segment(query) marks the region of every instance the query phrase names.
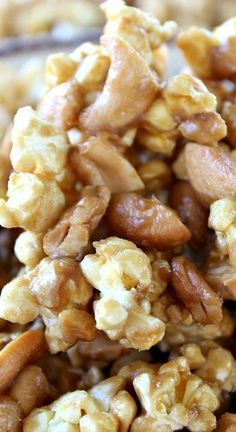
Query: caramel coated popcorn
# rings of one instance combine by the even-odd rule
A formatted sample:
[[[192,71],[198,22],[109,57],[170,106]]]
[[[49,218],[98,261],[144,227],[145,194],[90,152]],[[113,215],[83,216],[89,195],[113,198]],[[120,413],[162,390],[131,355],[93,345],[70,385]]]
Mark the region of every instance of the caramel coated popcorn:
[[[153,431],[160,427],[167,431],[174,431],[186,426],[190,431],[197,432],[203,430],[207,432],[213,430],[216,425],[216,419],[213,413],[219,406],[219,402],[214,392],[211,387],[194,374],[191,374],[187,360],[183,357],[179,357],[174,361],[170,362],[162,366],[156,374],[142,373],[134,379],[133,385],[141,403],[144,413],[135,419],[131,430],[136,432],[147,429]],[[178,394],[178,389],[182,387],[180,394]]]
[[[35,269],[29,270],[18,277],[4,287],[0,301],[0,315],[9,321],[24,324],[33,320],[40,314],[46,326],[46,330],[45,334],[48,342],[49,347],[52,352],[64,351],[70,346],[74,345],[78,340],[92,340],[95,336],[95,327],[93,318],[85,309],[91,299],[92,293],[92,289],[82,276],[79,264],[75,260],[68,258],[51,260],[50,258],[44,258]]]
[[[175,54],[169,46],[178,28],[172,21],[160,22],[150,14],[127,5],[121,0],[108,0],[101,7],[106,19],[103,37],[95,43],[86,42],[69,53],[51,54],[46,61],[44,94],[33,105],[19,108],[0,145],[0,254],[0,426],[4,432],[171,432],[184,430],[192,432],[233,431],[235,422],[233,411],[236,388],[235,328],[236,272],[236,155],[234,110],[236,102],[234,45],[236,22],[233,18],[212,31],[192,28],[179,35],[176,40],[187,60],[187,67],[170,76],[168,66]],[[15,109],[14,98],[9,91],[9,100],[0,94],[0,106],[13,116]]]
[[[144,253],[131,242],[116,237],[112,237],[93,244],[96,249],[96,255],[87,255],[81,263],[82,272],[86,278],[101,294],[101,298],[95,302],[94,307],[96,326],[101,330],[105,331],[108,336],[114,340],[118,340],[128,348],[132,347],[141,350],[148,349],[162,339],[165,328],[164,323],[150,314],[150,303],[144,298],[138,301],[136,291],[139,288],[146,287],[152,282],[151,273],[151,265],[148,256]]]
[[[66,394],[48,406],[34,411],[25,419],[23,429],[25,432],[33,430],[38,431],[47,431],[62,428],[69,430],[88,432],[94,430],[98,431],[117,432],[120,430],[127,431],[136,413],[136,405],[134,400],[128,392],[123,390],[125,382],[121,377],[112,377],[94,387],[88,392],[81,390]],[[120,411],[115,411],[118,404]]]

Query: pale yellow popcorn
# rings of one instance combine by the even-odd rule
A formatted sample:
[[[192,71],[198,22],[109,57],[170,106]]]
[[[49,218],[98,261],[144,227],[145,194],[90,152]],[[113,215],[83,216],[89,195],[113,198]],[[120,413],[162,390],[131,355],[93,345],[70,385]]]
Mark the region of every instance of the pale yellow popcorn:
[[[86,56],[82,61],[77,70],[75,77],[78,82],[81,86],[83,90],[87,92],[91,92],[101,90],[103,84],[104,84],[109,69],[110,63],[109,57],[107,56],[105,51],[103,47],[98,47],[97,51],[91,54]]]
[[[160,23],[157,19],[139,9],[126,6],[122,0],[118,0],[114,1],[110,0],[102,4],[102,8],[106,15],[107,21],[104,31],[104,34],[110,36],[119,36],[123,38],[134,48],[141,54],[148,64],[152,64],[152,54],[151,50],[158,48],[162,43],[169,40],[176,33],[176,23],[172,22],[167,22],[162,25]]]
[[[119,340],[121,344],[128,348],[132,347],[140,350],[144,350],[148,349],[162,339],[165,329],[164,323],[150,314],[150,310],[151,306],[149,301],[143,299],[139,302],[136,296],[136,288],[144,289],[152,283],[152,278],[150,260],[147,255],[134,245],[134,243],[116,237],[112,237],[93,243],[96,250],[96,255],[87,255],[81,263],[81,268],[84,275],[87,279],[100,293],[100,299],[94,302],[94,309],[97,328],[103,330],[111,340]]]
[[[63,53],[56,53],[48,56],[46,63],[45,70],[45,77],[46,83],[49,88],[53,87],[71,79],[74,75],[78,66],[76,62],[70,56]]]
[[[52,176],[61,173],[66,163],[67,153],[69,148],[69,144],[65,134],[43,118],[30,107],[25,107],[20,109],[19,109],[14,119],[14,125],[12,131],[12,149],[10,155],[11,162],[14,169],[19,172],[25,172],[48,176]]]
[[[167,105],[164,99],[159,98],[155,100],[147,112],[143,115],[142,122],[142,127],[148,131],[153,132],[159,131],[164,132],[169,132],[173,130],[177,125],[168,109]]]
[[[184,56],[192,70],[196,75],[203,79],[219,79],[219,74],[220,77],[229,78],[234,74],[234,65],[233,60],[235,39],[236,35],[236,18],[233,17],[211,31],[209,31],[203,28],[192,27],[179,35],[177,42],[177,45],[182,49]],[[223,53],[223,57],[217,57],[215,53],[220,53],[221,49]]]
[[[44,233],[36,233],[29,231],[27,231],[19,235],[15,243],[14,250],[15,254],[19,261],[27,267],[32,268],[36,266],[41,260],[45,256],[42,243]]]
[[[124,414],[128,409],[122,403],[118,405],[121,400],[125,397],[124,401],[128,403],[128,408],[131,399],[136,411],[136,405],[132,397],[124,390],[125,380],[121,377],[115,376],[104,381],[95,386],[88,392],[81,390],[65,394],[51,404],[43,408],[33,410],[29,416],[24,420],[23,429],[24,432],[54,432],[62,430],[68,432],[128,432],[133,416],[128,415],[129,420],[125,423]],[[117,407],[114,411],[114,403]]]
[[[207,87],[198,79],[190,75],[184,73],[175,76],[169,80],[166,87],[164,91],[164,97],[167,103],[167,107],[173,116],[176,121],[181,121],[186,119],[192,115],[207,112],[216,111],[217,101],[216,97],[208,91]]]
[[[229,350],[223,348],[217,344],[212,342],[202,344],[201,350],[205,358],[205,362],[195,371],[196,374],[209,383],[209,385],[213,385],[222,391],[235,392],[236,388],[236,362],[232,354]]]
[[[111,414],[105,413],[96,413],[94,414],[86,415],[81,418],[80,423],[80,431],[83,432],[118,432],[119,428],[119,423],[117,418]]]
[[[134,420],[131,430],[133,432],[140,432],[146,430],[153,432],[159,430],[170,432],[186,427],[192,432],[212,432],[216,425],[216,418],[213,413],[219,407],[220,403],[211,387],[205,383],[202,379],[195,375],[191,374],[187,360],[183,356],[178,358],[163,365],[156,374],[147,373],[143,373],[139,375],[134,379],[133,384],[138,397],[144,411],[144,414]],[[178,391],[181,387],[181,393]]]
[[[177,139],[179,134],[177,128],[169,132],[158,132],[152,133],[142,129],[140,129],[137,135],[137,139],[140,144],[153,152],[163,154],[167,156],[171,156],[173,152],[176,145]]]
[[[45,334],[49,348],[52,353],[66,350],[80,340],[89,341],[95,339],[95,323],[93,317],[86,311],[86,307],[92,296],[92,288],[87,282],[81,273],[80,267],[78,262],[70,258],[51,260],[45,257],[36,268],[29,270],[15,278],[2,289],[0,300],[0,317],[12,322],[21,324],[25,324],[40,316],[46,325]]]
[[[7,196],[8,200],[0,199],[0,224],[4,227],[9,228],[16,227],[20,227],[24,229],[38,233],[46,231],[56,220],[60,215],[64,209],[65,203],[65,199],[63,193],[55,181],[46,179],[37,175],[28,173],[14,173],[9,177]]]
[[[177,347],[190,342],[198,343],[205,340],[214,340],[220,338],[227,338],[233,335],[235,325],[233,320],[229,313],[226,309],[223,309],[223,317],[222,321],[218,324],[211,324],[203,326],[193,322],[189,324],[175,323],[167,323],[166,326],[165,336],[159,345],[161,350],[166,352],[167,351],[174,347]]]
[[[236,200],[232,198],[223,198],[216,201],[211,205],[210,210],[210,214],[208,222],[209,227],[216,231],[217,241],[217,246],[220,251],[223,255],[229,255],[229,260],[232,266],[236,267]]]
[[[8,321],[21,324],[25,324],[36,319],[39,313],[39,306],[34,296],[29,290],[29,286],[32,275],[32,272],[27,272],[20,275],[7,284],[3,289],[1,293],[0,302],[0,317],[1,317]]]

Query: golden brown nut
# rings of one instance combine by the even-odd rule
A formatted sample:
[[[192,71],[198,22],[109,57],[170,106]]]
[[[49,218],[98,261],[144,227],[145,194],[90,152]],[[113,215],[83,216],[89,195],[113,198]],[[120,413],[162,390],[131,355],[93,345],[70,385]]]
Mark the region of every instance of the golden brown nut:
[[[212,48],[212,69],[216,78],[221,79],[226,79],[234,81],[236,76],[236,63],[235,58],[236,40],[236,36],[229,36],[227,42],[228,43],[222,43],[222,45]]]
[[[10,174],[11,166],[10,160],[6,157],[1,154],[0,155],[0,198],[6,198],[7,191],[8,179]]]
[[[223,139],[227,134],[227,130],[225,122],[218,113],[214,112],[203,112],[205,113],[195,114],[186,119],[185,121],[180,124],[179,129],[182,135],[189,140],[199,143],[206,144],[210,144],[215,141],[219,141]]]
[[[199,199],[204,205],[209,206],[212,202],[225,197],[236,197],[236,165],[226,152],[219,148],[214,148],[191,143],[186,146],[185,154],[186,160],[186,165],[190,181],[193,188],[196,192]]]
[[[12,399],[8,396],[0,396],[0,428],[1,432],[21,432],[22,430],[22,412],[17,402]]]
[[[198,246],[203,245],[206,239],[207,229],[208,211],[202,206],[197,197],[195,192],[191,186],[189,182],[178,182],[172,187],[170,197],[170,203],[171,207],[177,211],[182,221],[190,230],[192,235],[191,239],[191,243]]]
[[[116,234],[133,241],[138,244],[157,248],[157,250],[163,250],[170,249],[185,243],[190,239],[190,232],[181,222],[176,213],[156,199],[149,199],[143,198],[134,193],[123,193],[114,195],[109,206],[107,214],[108,220],[111,227]]]
[[[88,312],[73,308],[66,310],[62,311],[59,315],[59,326],[61,330],[62,334],[63,340],[70,345],[74,345],[78,340],[90,341],[94,339],[96,330],[95,327],[95,323],[93,318]]]
[[[103,186],[87,187],[83,190],[81,199],[72,208],[67,209],[53,229],[47,232],[43,239],[43,245],[45,253],[49,256],[54,258],[61,257],[75,257],[84,252],[84,251],[88,244],[91,235],[98,225],[105,213],[110,197],[110,193],[107,187]]]
[[[172,260],[172,284],[178,295],[185,305],[190,311],[196,321],[204,325],[209,324],[218,324],[222,319],[222,301],[206,282],[201,273],[192,262],[183,257],[177,257]]]
[[[69,159],[72,166],[79,180],[86,185],[106,185],[112,193],[127,191],[134,191],[143,189],[144,186],[142,181],[134,168],[126,158],[120,154],[116,147],[106,138],[102,136],[92,137],[86,142],[78,147],[72,147],[70,152]]]
[[[192,27],[181,33],[180,34],[177,39],[177,45],[183,52],[184,56],[194,73],[202,79],[212,78],[211,50],[214,45],[214,41],[212,38],[211,32],[200,28]]]
[[[50,400],[54,396],[52,388],[48,382],[46,377],[40,368],[36,366],[31,365],[22,370],[18,375],[11,389],[10,394],[11,398],[18,402],[23,412],[24,416],[28,415],[33,409],[42,405]]]
[[[44,348],[44,337],[42,332],[35,330],[29,330],[21,335],[11,342],[4,348],[0,352],[0,391],[1,393],[11,384],[12,380],[16,377],[18,373],[26,363],[34,358],[42,352]]]
[[[87,362],[90,358],[95,361],[107,361],[111,362],[122,356],[126,351],[124,347],[120,343],[113,341],[108,338],[104,332],[96,330],[96,336],[94,340],[89,342],[84,342],[82,341],[78,342],[75,348],[78,353],[80,357],[84,358]]]
[[[235,268],[230,264],[228,259],[217,251],[213,250],[207,260],[204,266],[204,275],[206,280],[215,291],[218,292],[223,299],[229,299],[236,300],[236,275]]]
[[[217,423],[217,427],[216,432],[235,432],[236,428],[236,414],[228,413],[226,413],[222,415],[220,419]]]
[[[227,101],[223,103],[221,114],[225,121],[227,125],[227,139],[233,148],[236,148],[236,104],[229,101]]]
[[[77,125],[78,121],[78,117],[79,113],[82,108],[83,104],[81,90],[81,86],[74,80],[72,80],[61,84],[49,90],[43,97],[39,104],[38,111],[42,116],[44,118],[52,124],[59,129],[66,131],[71,128]]]
[[[125,40],[119,37],[111,37],[103,36],[102,43],[107,50],[111,61],[111,65],[108,74],[107,79],[102,92],[97,98],[94,103],[84,110],[79,117],[79,123],[85,129],[93,133],[100,131],[111,131],[121,129],[138,120],[139,116],[147,110],[153,100],[158,89],[157,80],[145,61]],[[127,94],[129,99],[129,103],[127,103]],[[132,63],[132,68],[129,67]]]

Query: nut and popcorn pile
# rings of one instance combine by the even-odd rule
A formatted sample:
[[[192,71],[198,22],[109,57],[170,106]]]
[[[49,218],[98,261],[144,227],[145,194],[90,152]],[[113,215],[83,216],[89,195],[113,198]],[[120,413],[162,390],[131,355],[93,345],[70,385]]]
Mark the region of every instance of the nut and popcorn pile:
[[[234,338],[236,287],[236,111],[236,17],[212,31],[194,27],[179,34],[175,42],[187,60],[184,72],[167,79],[168,43],[176,36],[177,25],[170,21],[162,24],[155,18],[118,0],[109,0],[101,6],[107,20],[100,44],[85,43],[69,54],[58,53],[48,57],[45,67],[46,90],[35,109],[28,106],[19,109],[0,146],[0,373],[0,432],[172,432],[176,431],[205,432],[232,432],[236,430],[235,394],[236,390],[236,343]]]

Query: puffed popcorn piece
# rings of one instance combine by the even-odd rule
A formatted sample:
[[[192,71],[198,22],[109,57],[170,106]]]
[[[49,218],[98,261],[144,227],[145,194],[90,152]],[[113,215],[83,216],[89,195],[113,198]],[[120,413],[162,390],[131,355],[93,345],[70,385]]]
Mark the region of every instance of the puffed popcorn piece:
[[[219,80],[224,79],[235,80],[235,56],[234,56],[236,40],[236,18],[233,17],[211,31],[200,28],[192,27],[179,35],[177,42],[177,44],[183,52],[184,56],[192,70],[194,74],[203,79],[208,79]]]
[[[234,267],[236,267],[236,199],[232,198],[223,198],[216,201],[211,205],[210,210],[210,214],[208,223],[210,228],[214,229],[216,231],[217,241],[216,243],[219,250],[223,255],[228,255],[230,264]]]
[[[110,64],[110,60],[104,47],[98,45],[85,43],[80,46],[75,52],[71,54],[71,57],[81,54],[81,61],[75,74],[75,78],[85,93],[100,91],[106,79]]]
[[[217,101],[215,95],[209,92],[207,88],[202,81],[188,74],[183,73],[170,78],[164,91],[164,97],[167,103],[167,107],[177,122],[183,121],[192,115],[207,112],[216,111]]]
[[[128,432],[129,428],[136,413],[136,405],[133,398],[124,390],[125,380],[121,377],[115,376],[103,381],[94,387],[88,392],[80,390],[65,394],[51,404],[43,408],[33,410],[29,416],[24,421],[23,432],[48,432],[61,430],[71,432]]]
[[[212,341],[204,341],[201,345],[189,344],[181,346],[180,353],[188,360],[191,370],[211,386],[216,386],[220,391],[231,392],[235,392],[236,388],[236,362],[231,352]]]
[[[222,321],[218,324],[209,324],[204,326],[194,322],[183,323],[169,322],[166,324],[166,328],[165,335],[163,339],[159,345],[160,349],[165,352],[175,347],[181,346],[181,345],[192,342],[197,343],[201,342],[205,340],[214,340],[220,338],[227,338],[231,337],[234,332],[235,324],[233,319],[227,309],[223,309],[223,317]]]
[[[15,243],[14,250],[15,254],[19,261],[27,267],[33,268],[42,260],[45,255],[43,248],[43,233],[36,233],[29,231],[25,231],[18,236]]]
[[[236,275],[235,268],[229,263],[229,259],[224,255],[217,249],[213,249],[210,253],[206,262],[204,265],[204,272],[205,278],[210,285],[215,291],[219,293],[224,300],[236,300]]]
[[[197,376],[191,373],[187,360],[183,357],[178,357],[176,360],[168,362],[161,366],[159,370],[156,374],[146,373],[140,374],[134,379],[133,384],[138,397],[144,411],[142,415],[134,420],[131,430],[133,432],[140,432],[146,430],[153,432],[159,430],[170,432],[178,430],[186,426],[190,432],[212,432],[216,425],[216,418],[213,413],[218,408],[220,404],[212,388]],[[181,394],[179,390],[181,387]]]
[[[104,331],[111,340],[119,340],[121,344],[128,348],[133,348],[141,350],[147,350],[163,338],[165,329],[164,323],[160,320],[152,316],[150,312],[150,303],[145,297],[137,299],[137,290],[146,287],[152,283],[152,277],[150,259],[142,250],[136,247],[134,243],[115,237],[112,237],[93,243],[97,254],[85,256],[81,263],[81,268],[84,275],[91,285],[95,287],[100,293],[100,299],[94,302],[94,308],[96,324],[97,328]]]
[[[32,321],[38,317],[39,311],[39,307],[36,300],[29,290],[29,286],[32,275],[32,273],[28,272],[17,277],[7,284],[5,286],[1,291],[0,304],[0,317],[8,321],[17,323],[21,324],[25,324]]]
[[[92,288],[86,281],[81,272],[79,263],[72,259],[68,258],[52,260],[48,258],[44,258],[36,268],[21,275],[14,279],[3,288],[0,299],[0,316],[9,321],[25,324],[41,316],[46,326],[45,335],[51,352],[55,353],[66,350],[80,340],[89,341],[95,339],[95,323],[92,316],[86,311],[86,307],[92,296]]]
[[[46,231],[56,220],[60,215],[64,208],[65,204],[65,198],[63,193],[55,181],[51,180],[29,173],[14,173],[10,175],[8,185],[7,200],[0,199],[0,223],[2,226],[7,228],[18,227],[38,233]]]
[[[53,176],[60,173],[66,165],[66,160],[69,144],[66,137],[63,132],[53,125],[53,122],[50,123],[44,119],[30,107],[25,107],[19,109],[14,119],[14,124],[12,132],[12,140],[13,144],[10,156],[13,168],[18,172],[25,172],[48,176]]]
[[[54,87],[73,78],[77,68],[77,62],[73,60],[70,56],[64,53],[57,53],[49,56],[46,61],[45,70],[45,79],[46,83],[49,88]]]

